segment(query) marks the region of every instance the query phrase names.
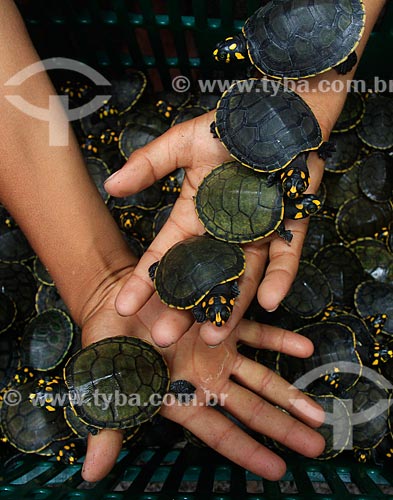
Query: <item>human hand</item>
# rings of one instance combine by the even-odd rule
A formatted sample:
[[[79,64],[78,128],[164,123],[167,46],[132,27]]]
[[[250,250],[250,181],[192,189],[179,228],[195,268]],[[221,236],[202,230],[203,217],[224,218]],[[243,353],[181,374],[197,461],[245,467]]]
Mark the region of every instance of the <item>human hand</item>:
[[[275,439],[289,448],[309,457],[318,456],[323,450],[324,440],[313,428],[323,421],[323,412],[313,401],[265,367],[237,353],[237,342],[242,342],[257,348],[271,349],[300,357],[308,357],[314,348],[309,340],[294,333],[248,321],[242,320],[221,345],[213,349],[209,348],[199,336],[199,325],[195,324],[175,345],[161,351],[168,364],[172,380],[187,379],[196,387],[195,400],[202,405],[184,405],[162,406],[161,415],[182,425],[215,450],[241,466],[269,480],[278,480],[285,472],[285,462],[273,452],[262,445],[213,408],[206,405],[207,394],[220,396],[226,410],[252,430]],[[109,294],[95,306],[91,304],[83,321],[83,347],[109,336],[128,335],[135,336],[151,342],[149,329],[164,307],[155,295],[137,314],[127,317],[118,316],[114,308],[114,298],[126,277],[122,277],[115,286],[113,282]],[[84,479],[93,482],[101,479],[107,475],[113,466],[122,446],[122,431],[101,430],[96,436],[89,435],[87,452],[82,472]],[[275,405],[287,410],[289,414],[281,411]]]

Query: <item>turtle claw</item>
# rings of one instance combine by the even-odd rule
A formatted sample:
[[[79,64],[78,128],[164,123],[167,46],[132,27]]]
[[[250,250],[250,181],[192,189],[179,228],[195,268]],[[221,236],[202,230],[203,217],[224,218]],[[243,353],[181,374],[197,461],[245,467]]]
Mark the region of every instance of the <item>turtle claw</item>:
[[[274,172],[268,175],[266,185],[267,183],[267,187],[271,187],[278,181],[278,177],[277,172]]]
[[[277,232],[281,238],[282,238],[288,243],[290,243],[292,241],[293,237],[293,235],[291,231],[290,230],[286,230],[284,225],[282,222],[278,228],[277,227]]]
[[[319,157],[323,160],[327,160],[326,159],[331,157],[332,155],[336,150],[335,144],[329,141],[330,142],[324,142],[319,148],[317,152]]]
[[[217,139],[219,138],[216,130],[216,125],[215,121],[213,121],[210,126],[210,132],[212,133],[213,137],[213,138]]]
[[[335,67],[335,71],[336,70],[338,74],[343,75],[347,74],[356,64],[358,60],[356,52],[352,52],[343,62]]]
[[[200,305],[196,305],[192,310],[193,315],[197,323],[201,323],[205,322],[207,318],[205,312]]]

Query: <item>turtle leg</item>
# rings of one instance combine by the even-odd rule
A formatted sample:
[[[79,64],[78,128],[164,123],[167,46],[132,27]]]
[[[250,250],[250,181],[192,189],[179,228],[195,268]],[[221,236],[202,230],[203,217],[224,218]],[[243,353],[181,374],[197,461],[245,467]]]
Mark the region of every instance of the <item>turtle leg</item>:
[[[213,138],[218,139],[219,137],[216,130],[216,124],[214,120],[210,125],[210,132],[212,133],[213,137]]]
[[[192,311],[194,317],[196,321],[196,322],[201,323],[205,322],[207,318],[204,310],[199,303],[198,305],[193,308]]]
[[[158,261],[154,263],[149,267],[148,273],[151,280],[154,280],[155,274],[159,263]]]
[[[290,243],[292,241],[293,235],[291,231],[290,230],[286,230],[283,222],[278,226],[277,231],[277,232],[281,238],[282,237],[286,242]]]
[[[329,142],[323,142],[322,144],[317,151],[319,158],[325,160],[330,157],[332,156],[332,155],[336,150],[335,144],[333,142],[327,141]]]
[[[240,290],[236,280],[231,285],[231,294],[232,298],[235,298],[239,296],[240,294]]]
[[[271,187],[277,183],[279,179],[279,171],[275,171],[275,172],[270,173],[267,178],[267,186],[270,187]]]
[[[335,67],[335,69],[339,74],[344,75],[348,73],[356,64],[358,60],[356,52],[354,51],[340,64]]]

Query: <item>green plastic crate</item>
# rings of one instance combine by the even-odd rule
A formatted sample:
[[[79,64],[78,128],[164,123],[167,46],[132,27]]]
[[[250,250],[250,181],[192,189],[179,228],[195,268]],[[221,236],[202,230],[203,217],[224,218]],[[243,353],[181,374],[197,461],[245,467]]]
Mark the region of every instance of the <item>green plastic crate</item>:
[[[282,480],[277,482],[266,481],[244,470],[208,449],[199,449],[189,445],[182,449],[153,449],[136,447],[121,454],[114,469],[105,479],[93,485],[85,484],[80,476],[81,462],[71,466],[65,466],[50,458],[20,455],[0,465],[0,499],[56,500],[61,499],[112,499],[153,500],[222,499],[251,500],[274,499],[373,500],[381,498],[393,498],[393,473],[386,468],[357,464],[344,456],[327,462],[297,458],[288,460],[288,472]],[[231,0],[169,0],[154,3],[150,0],[19,0],[18,4],[40,57],[68,57],[82,61],[105,74],[124,74],[128,68],[141,69],[159,78],[157,87],[170,89],[172,78],[179,74],[192,78],[219,77],[220,73],[211,56],[212,47],[227,34],[240,30],[244,19],[260,5],[260,0],[235,1]],[[358,79],[378,76],[387,80],[393,78],[391,55],[393,47],[393,6],[391,1],[368,44],[357,75]]]

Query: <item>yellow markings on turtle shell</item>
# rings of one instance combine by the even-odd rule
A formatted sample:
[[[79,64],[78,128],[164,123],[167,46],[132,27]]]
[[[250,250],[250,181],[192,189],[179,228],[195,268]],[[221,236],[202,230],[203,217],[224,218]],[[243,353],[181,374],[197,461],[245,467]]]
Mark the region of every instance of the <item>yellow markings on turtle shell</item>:
[[[65,445],[64,448],[66,450],[70,450],[70,446],[69,445]]]
[[[164,115],[166,118],[170,118],[171,115],[169,111],[166,111],[164,114]]]

